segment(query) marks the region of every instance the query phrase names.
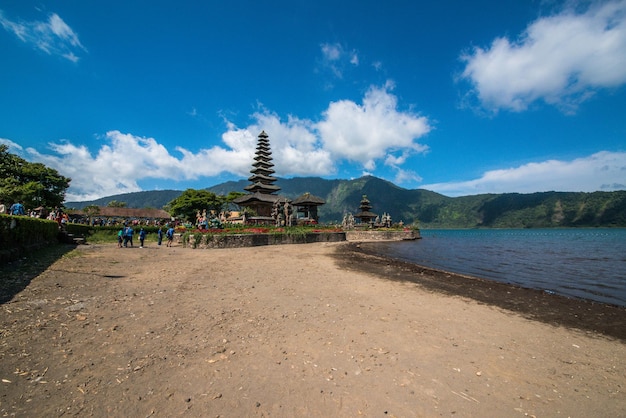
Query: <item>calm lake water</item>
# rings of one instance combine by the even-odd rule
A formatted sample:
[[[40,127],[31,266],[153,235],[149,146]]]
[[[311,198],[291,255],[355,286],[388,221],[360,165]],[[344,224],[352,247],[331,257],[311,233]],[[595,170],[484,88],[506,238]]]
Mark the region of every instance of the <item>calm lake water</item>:
[[[421,230],[422,240],[402,242],[377,243],[371,246],[378,252],[399,259],[428,267],[520,285],[524,287],[541,289],[570,297],[589,299],[600,302],[626,306],[626,228],[596,228],[592,229],[508,229],[486,230]]]

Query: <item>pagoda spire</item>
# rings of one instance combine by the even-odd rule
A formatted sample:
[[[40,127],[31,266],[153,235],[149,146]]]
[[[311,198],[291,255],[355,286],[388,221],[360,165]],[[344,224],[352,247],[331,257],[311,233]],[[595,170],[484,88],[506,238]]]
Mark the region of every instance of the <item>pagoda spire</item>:
[[[268,136],[263,130],[258,136],[256,151],[249,178],[250,184],[243,189],[250,193],[232,200],[235,204],[252,209],[255,215],[248,220],[255,223],[271,223],[276,222],[272,215],[272,211],[276,203],[287,199],[276,194],[281,189],[274,184],[278,179],[272,175],[275,173],[273,166],[270,145]]]
[[[281,188],[273,184],[278,180],[273,175],[275,172],[273,168],[274,164],[272,162],[271,151],[268,136],[263,130],[258,136],[258,140],[256,150],[256,155],[254,159],[253,168],[251,171],[252,175],[247,179],[252,183],[243,189],[251,193],[272,194],[277,193]]]

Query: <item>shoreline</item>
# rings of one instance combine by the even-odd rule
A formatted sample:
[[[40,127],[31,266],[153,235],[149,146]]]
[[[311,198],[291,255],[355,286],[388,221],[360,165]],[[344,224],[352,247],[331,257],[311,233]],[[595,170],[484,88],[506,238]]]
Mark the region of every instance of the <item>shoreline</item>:
[[[384,278],[396,281],[414,283],[424,289],[452,296],[458,296],[501,308],[521,315],[526,318],[557,326],[562,326],[588,332],[600,334],[626,342],[626,307],[584,299],[572,298],[538,289],[528,288],[513,284],[503,283],[488,279],[431,268],[393,258],[362,247],[360,242],[348,242],[338,249],[337,261],[345,268],[355,269]]]
[[[361,252],[356,244],[337,242],[196,251],[177,245],[119,248],[114,244],[83,245],[35,271],[28,283],[0,308],[0,415],[15,416],[279,416],[341,417],[481,416],[619,416],[626,408],[626,343],[612,326],[604,330],[591,322],[585,328],[568,323],[567,317],[580,314],[578,304],[538,294],[540,305],[528,313],[515,305],[537,305],[533,292],[404,265]],[[600,315],[602,307],[583,305],[584,311]],[[496,299],[509,297],[504,305]]]

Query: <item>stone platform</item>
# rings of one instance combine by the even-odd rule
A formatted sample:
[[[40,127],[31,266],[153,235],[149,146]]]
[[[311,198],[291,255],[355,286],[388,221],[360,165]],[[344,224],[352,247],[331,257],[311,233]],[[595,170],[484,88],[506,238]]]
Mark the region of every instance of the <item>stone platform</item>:
[[[401,231],[379,230],[349,230],[351,231],[333,232],[314,232],[302,234],[204,234],[189,235],[188,240],[184,240],[182,236],[178,235],[178,242],[187,248],[211,249],[214,248],[235,248],[268,245],[274,245],[297,244],[321,242],[360,241],[392,241],[413,240],[421,238],[418,230],[405,230]]]
[[[413,240],[421,238],[419,230],[409,229],[411,230],[404,230],[400,231],[396,230],[352,230],[346,231],[346,239],[349,241],[394,241]]]

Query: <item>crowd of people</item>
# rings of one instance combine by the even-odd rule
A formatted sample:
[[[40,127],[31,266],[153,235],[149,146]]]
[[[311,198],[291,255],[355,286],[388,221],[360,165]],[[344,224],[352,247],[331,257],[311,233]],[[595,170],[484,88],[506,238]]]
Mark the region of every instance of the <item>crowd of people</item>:
[[[117,236],[118,246],[120,248],[134,247],[133,239],[135,232],[131,225],[125,224],[118,232]],[[164,233],[167,240],[166,247],[172,247],[175,232],[175,229],[173,225],[167,227],[160,227],[157,231],[157,245],[161,246],[162,244]],[[147,233],[144,228],[140,228],[138,233],[139,243],[139,248],[143,248],[144,246]]]
[[[142,225],[149,226],[154,225],[159,227],[157,231],[157,245],[162,245],[163,240],[166,239],[166,246],[172,246],[175,232],[175,225],[169,223],[165,226],[161,226],[162,220],[152,219],[145,219],[141,220],[137,219],[130,220],[126,219],[97,218],[87,219],[72,219],[62,208],[56,208],[48,212],[42,209],[28,211],[25,207],[22,202],[17,202],[9,206],[0,201],[0,214],[19,216],[29,216],[34,218],[38,218],[52,220],[58,222],[60,229],[64,229],[65,225],[71,222],[76,223],[88,224],[101,226],[120,225],[122,226],[118,233],[118,247],[122,248],[133,247],[134,243],[135,229],[139,227],[137,234],[139,241],[139,248],[143,248],[147,236],[147,232]]]
[[[8,208],[6,206],[3,202],[0,202],[0,214],[4,214],[24,216],[26,215],[26,210],[24,206],[21,201],[20,203],[19,201],[14,203]]]
[[[140,227],[138,232],[139,248],[143,248],[145,243],[147,232],[141,225],[155,225],[159,226],[157,233],[157,245],[162,245],[163,239],[166,238],[166,246],[170,247],[173,243],[175,228],[173,224],[163,227],[160,226],[160,221],[154,219],[134,220],[94,218],[89,222],[76,222],[87,224],[105,226],[119,224],[124,226],[118,231],[118,247],[134,247],[133,238],[136,230],[132,227]],[[56,208],[48,213],[42,209],[27,211],[22,202],[16,202],[8,207],[5,203],[0,201],[0,214],[19,216],[29,216],[35,218],[41,218],[51,220],[58,222],[60,228],[62,228],[71,221],[69,215],[60,208]]]
[[[43,208],[38,208],[30,210],[27,210],[21,201],[17,201],[8,208],[3,202],[0,202],[0,214],[4,214],[16,216],[28,216],[32,218],[46,219],[58,222],[60,227],[66,224],[70,221],[68,214],[58,207],[49,212]]]

